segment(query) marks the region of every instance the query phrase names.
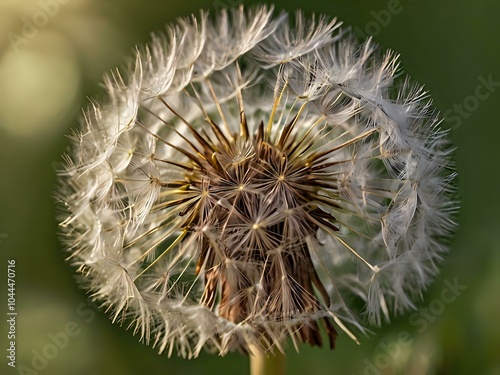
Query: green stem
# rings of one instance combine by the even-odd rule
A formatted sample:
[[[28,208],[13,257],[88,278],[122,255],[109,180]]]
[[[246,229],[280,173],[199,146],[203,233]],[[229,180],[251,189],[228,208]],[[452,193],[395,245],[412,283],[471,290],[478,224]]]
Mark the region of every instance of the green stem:
[[[250,375],[285,375],[285,357],[282,353],[277,350],[273,353],[266,353],[255,346],[251,347],[252,354],[249,354],[250,360]]]

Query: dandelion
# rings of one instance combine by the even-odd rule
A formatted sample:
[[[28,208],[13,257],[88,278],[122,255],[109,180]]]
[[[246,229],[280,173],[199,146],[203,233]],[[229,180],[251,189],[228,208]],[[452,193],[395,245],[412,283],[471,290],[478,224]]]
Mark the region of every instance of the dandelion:
[[[334,19],[323,16],[306,18],[302,13],[274,15],[272,7],[222,10],[210,18],[207,13],[179,20],[137,52],[125,79],[116,71],[105,79],[108,96],[103,104],[92,102],[79,131],[72,136],[72,148],[61,171],[60,201],[66,206],[61,224],[72,261],[86,286],[117,322],[125,322],[146,341],[169,355],[175,352],[187,358],[196,357],[204,347],[222,355],[235,350],[246,352],[283,352],[286,340],[297,348],[301,342],[332,347],[340,330],[356,341],[369,324],[377,324],[410,308],[434,276],[447,247],[444,239],[455,226],[451,218],[457,204],[451,197],[454,174],[445,132],[439,129],[439,119],[424,89],[408,80],[394,81],[399,72],[397,57],[392,51],[383,55],[371,39],[361,44]]]

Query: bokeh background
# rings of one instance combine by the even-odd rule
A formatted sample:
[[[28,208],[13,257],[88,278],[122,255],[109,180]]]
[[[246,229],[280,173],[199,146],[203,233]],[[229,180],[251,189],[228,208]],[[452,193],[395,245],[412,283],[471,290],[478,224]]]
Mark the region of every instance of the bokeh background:
[[[64,254],[58,242],[52,195],[56,187],[56,167],[68,145],[67,133],[76,126],[89,97],[100,98],[102,75],[125,61],[136,44],[148,42],[150,31],[162,30],[165,23],[205,8],[212,9],[235,6],[237,0],[143,1],[121,0],[0,0],[0,301],[0,311],[7,311],[7,259],[16,259],[17,317],[17,369],[11,369],[6,365],[7,333],[6,314],[2,318],[0,374],[102,375],[113,374],[244,374],[248,372],[248,358],[235,353],[224,358],[206,354],[190,361],[175,357],[171,359],[142,344],[128,331],[110,322],[75,284],[72,270],[64,261]],[[457,149],[455,153],[461,202],[460,227],[438,278],[424,295],[417,312],[406,314],[376,330],[358,346],[342,333],[334,351],[303,346],[299,355],[290,349],[288,356],[288,374],[348,374],[363,375],[392,374],[500,374],[500,206],[499,202],[500,140],[500,3],[496,0],[377,0],[365,1],[275,0],[276,8],[330,14],[352,26],[361,38],[370,35],[379,43],[400,53],[404,71],[427,87],[437,107],[448,117],[443,123]]]

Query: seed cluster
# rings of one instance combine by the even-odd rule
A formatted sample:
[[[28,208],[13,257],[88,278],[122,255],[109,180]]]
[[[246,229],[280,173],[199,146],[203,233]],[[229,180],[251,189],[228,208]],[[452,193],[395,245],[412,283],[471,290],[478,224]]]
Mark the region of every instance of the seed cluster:
[[[191,148],[194,153],[182,151],[193,166],[186,166],[186,181],[173,181],[169,186],[182,187],[188,196],[173,201],[178,205],[188,205],[179,213],[186,218],[181,227],[191,236],[195,236],[199,254],[195,274],[204,274],[204,290],[200,303],[212,309],[218,308],[219,316],[236,323],[245,322],[252,324],[255,317],[278,321],[291,321],[296,317],[312,314],[322,308],[314,293],[313,286],[319,291],[324,304],[330,305],[330,298],[316,272],[305,240],[314,235],[320,226],[336,230],[334,216],[318,207],[318,203],[336,207],[334,200],[318,197],[319,188],[335,189],[336,179],[328,171],[327,154],[316,154],[308,152],[315,137],[306,135],[299,138],[291,135],[299,118],[294,118],[282,129],[280,137],[273,143],[266,134],[262,121],[255,136],[250,136],[243,111],[240,122],[242,136],[234,134],[229,140],[214,122],[210,123],[215,139],[205,138],[190,126],[191,131],[200,144]],[[316,322],[312,320],[296,327],[302,340],[314,345],[321,345],[321,335]],[[336,333],[330,321],[324,318],[332,348]]]

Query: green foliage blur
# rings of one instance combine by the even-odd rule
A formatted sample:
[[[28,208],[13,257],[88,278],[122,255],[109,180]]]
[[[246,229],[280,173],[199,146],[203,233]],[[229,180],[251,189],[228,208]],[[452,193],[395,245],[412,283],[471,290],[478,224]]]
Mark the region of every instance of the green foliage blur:
[[[101,97],[101,76],[131,57],[134,45],[147,42],[151,31],[162,30],[165,23],[205,8],[212,9],[235,6],[237,0],[145,1],[120,0],[0,0],[0,311],[7,311],[7,259],[16,260],[16,338],[17,368],[9,368],[4,354],[8,348],[6,315],[2,316],[0,374],[97,375],[120,374],[248,374],[248,357],[237,353],[222,358],[205,352],[195,361],[157,354],[157,350],[142,344],[131,332],[111,323],[105,313],[89,302],[86,294],[75,283],[73,270],[64,262],[65,254],[59,241],[53,193],[57,189],[56,168],[69,144],[67,136],[78,124],[82,108],[88,105],[88,97]],[[360,347],[341,332],[335,351],[303,346],[298,354],[289,346],[287,363],[289,375],[353,374],[357,375],[500,374],[500,242],[499,197],[500,81],[500,2],[493,0],[378,0],[366,1],[274,0],[276,8],[291,11],[300,8],[307,13],[327,13],[353,27],[360,38],[372,35],[375,41],[400,53],[405,72],[424,85],[446,118],[441,125],[450,130],[450,137],[457,149],[455,155],[461,201],[460,225],[438,278],[424,295],[415,312],[398,317],[361,340]]]

